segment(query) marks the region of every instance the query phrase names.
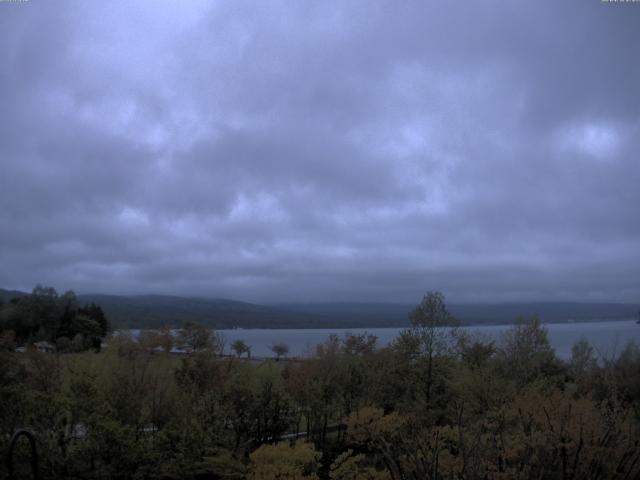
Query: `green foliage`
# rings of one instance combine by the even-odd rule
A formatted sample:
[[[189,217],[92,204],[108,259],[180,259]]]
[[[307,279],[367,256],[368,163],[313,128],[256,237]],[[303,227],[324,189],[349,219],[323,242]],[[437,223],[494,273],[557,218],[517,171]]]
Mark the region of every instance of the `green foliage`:
[[[146,333],[136,339],[124,332],[114,337],[102,353],[80,352],[67,355],[50,355],[32,351],[16,353],[13,333],[5,329],[0,335],[0,450],[3,454],[12,431],[27,424],[37,437],[42,478],[116,479],[317,479],[330,480],[519,479],[640,478],[640,348],[630,343],[618,357],[597,362],[592,348],[585,342],[577,343],[567,364],[557,359],[537,318],[519,321],[499,342],[487,342],[452,329],[442,295],[429,293],[413,315],[414,325],[388,347],[378,349],[375,336],[331,336],[309,358],[258,362],[244,356],[246,345],[238,344],[237,356],[221,356],[212,331],[190,324],[182,339],[194,347],[189,355],[168,354],[168,331]],[[2,312],[17,308],[44,315],[56,306],[58,313],[76,312],[64,325],[81,325],[84,331],[95,334],[100,323],[90,309],[80,312],[71,293],[59,298],[51,289],[40,288],[31,300],[3,304]],[[79,334],[56,338],[71,351]],[[34,322],[27,326],[38,335]],[[0,478],[7,474],[0,465]]]
[[[610,379],[618,390],[619,395],[627,402],[636,402],[640,397],[640,348],[634,341],[630,341],[616,359],[608,364],[608,372]]]
[[[23,345],[38,341],[46,341],[59,348],[61,352],[83,351],[92,348],[99,352],[102,340],[107,334],[110,328],[109,322],[100,306],[92,304],[80,307],[74,292],[69,291],[60,296],[52,287],[43,287],[39,285],[33,289],[32,294],[13,298],[9,303],[0,305],[0,335],[4,332],[12,332],[16,343]]]
[[[244,354],[246,353],[249,358],[251,353],[251,348],[245,341],[241,339],[237,339],[232,343],[231,347],[238,357],[240,357]]]
[[[540,376],[549,376],[557,372],[558,366],[554,352],[549,342],[546,328],[541,323],[536,315],[529,319],[519,318],[511,329],[504,333],[500,347],[497,352],[498,358],[501,363],[505,375],[510,377],[517,381],[521,386],[533,381]]]
[[[415,387],[409,392],[413,399],[418,399],[428,407],[432,407],[434,388],[442,388],[442,382],[446,380],[446,369],[440,368],[447,363],[439,360],[445,359],[453,354],[458,332],[458,322],[449,312],[442,292],[427,292],[421,302],[410,314],[411,327],[401,332],[393,345],[402,365],[408,368],[410,374],[413,378]]]
[[[188,321],[183,324],[182,328],[179,332],[178,339],[178,343],[181,347],[194,352],[204,350],[210,350],[216,352],[220,351],[219,342],[214,332],[205,326],[194,322]]]

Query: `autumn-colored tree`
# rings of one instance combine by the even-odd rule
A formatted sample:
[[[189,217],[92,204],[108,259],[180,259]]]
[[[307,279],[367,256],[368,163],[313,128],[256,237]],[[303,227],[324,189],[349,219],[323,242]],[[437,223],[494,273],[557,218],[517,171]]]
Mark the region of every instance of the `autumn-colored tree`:
[[[209,346],[181,356],[152,353],[172,331],[142,335],[137,340],[127,331],[114,335],[103,353],[71,352],[73,343],[83,344],[86,338],[60,337],[67,353],[55,355],[30,350],[16,352],[12,330],[6,327],[0,333],[0,450],[5,449],[14,429],[27,424],[37,437],[42,479],[68,478],[132,480],[138,478],[303,479],[362,480],[477,480],[534,479],[557,480],[640,478],[640,380],[640,348],[632,342],[618,355],[596,361],[593,349],[586,341],[576,343],[569,361],[558,361],[539,320],[521,321],[496,342],[454,332],[443,319],[449,318],[441,295],[431,294],[413,317],[414,324],[389,346],[377,346],[373,335],[331,336],[306,357],[285,362],[245,361],[219,355],[221,349]],[[63,297],[44,289],[18,308],[29,318],[65,303],[75,309],[72,294]],[[2,320],[11,319],[19,302],[2,305]],[[239,341],[235,352],[244,356],[246,343]],[[0,462],[0,477],[6,476],[5,462]],[[29,335],[48,334],[30,327]]]
[[[456,445],[457,437],[455,430],[449,426],[439,426],[429,427],[413,422],[411,418],[394,413],[386,414],[380,409],[372,408],[364,408],[348,417],[346,421],[350,438],[355,442],[375,454],[393,480],[415,480],[447,478],[459,478],[462,473],[462,460]]]
[[[360,334],[355,334],[347,333],[342,340],[342,348],[343,352],[349,355],[362,356],[371,354],[375,351],[378,339],[376,335]]]
[[[178,335],[178,342],[181,347],[192,351],[209,350],[218,351],[218,346],[217,335],[209,328],[196,322],[188,321],[181,328]]]
[[[561,392],[555,392],[549,396],[538,394],[520,395],[510,408],[514,421],[514,428],[505,445],[504,456],[504,472],[524,478],[546,478],[569,479],[596,478],[638,478],[640,474],[640,446],[637,439],[638,424],[631,411],[617,402],[599,405],[587,398],[577,399],[568,398]]]
[[[299,442],[291,445],[287,442],[282,442],[274,445],[263,445],[250,455],[251,465],[249,479],[254,480],[309,480],[318,479],[317,472],[321,454],[315,450],[312,444]]]
[[[371,463],[365,454],[354,454],[353,450],[349,449],[337,457],[331,465],[329,477],[332,480],[391,480],[391,475],[385,470],[377,470]]]

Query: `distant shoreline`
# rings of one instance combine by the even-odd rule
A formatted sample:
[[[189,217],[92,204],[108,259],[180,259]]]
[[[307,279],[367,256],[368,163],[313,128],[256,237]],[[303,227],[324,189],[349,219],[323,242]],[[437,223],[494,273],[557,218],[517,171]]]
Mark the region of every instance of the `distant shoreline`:
[[[347,326],[325,327],[240,327],[223,328],[210,327],[211,330],[220,331],[284,331],[291,330],[296,331],[303,330],[316,331],[355,330],[361,330],[374,329],[378,330],[389,329],[397,329],[410,328],[410,324],[405,325],[369,326]],[[637,319],[630,317],[625,318],[607,319],[593,319],[570,321],[559,321],[555,320],[549,321],[540,321],[544,325],[567,325],[622,322],[635,322]],[[468,323],[457,325],[462,328],[471,327],[506,327],[516,325],[519,323],[513,320],[513,322],[485,323]],[[115,328],[112,332],[129,331],[159,330],[157,327],[141,327],[129,328],[126,327],[122,328]],[[171,330],[182,330],[178,327]]]
[[[406,325],[383,325],[379,326],[375,325],[364,326],[360,325],[356,326],[316,327],[251,327],[219,328],[218,330],[286,330],[333,330],[356,329],[360,330],[369,328],[382,329],[391,329],[408,328],[411,326],[408,322]],[[618,322],[637,321],[632,317],[624,318],[601,318],[574,320],[567,320],[563,321],[559,320],[541,321],[542,325],[576,324],[587,323],[599,323]],[[457,326],[461,327],[479,327],[502,326],[517,325],[519,323],[515,320],[508,322],[486,322],[462,323]]]
[[[371,328],[401,328],[409,326],[409,315],[416,304],[368,302],[329,302],[258,304],[229,299],[185,297],[165,295],[122,295],[80,294],[76,297],[81,305],[94,303],[102,308],[114,329],[121,328],[140,329],[177,328],[187,321],[199,323],[220,330],[237,328],[250,329],[318,329]],[[640,304],[601,302],[527,302],[448,304],[450,313],[465,326],[511,325],[520,317],[527,318],[537,314],[543,324],[602,322],[637,319]],[[0,289],[0,298],[7,302],[13,296],[26,296],[30,293]]]
[[[275,358],[270,347],[277,343],[284,343],[290,348],[289,358],[312,356],[317,345],[325,342],[333,334],[343,339],[346,334],[361,335],[366,334],[376,336],[380,347],[388,345],[396,339],[400,330],[407,327],[397,327],[311,328],[267,329],[261,328],[239,329],[216,329],[228,347],[236,340],[241,340],[253,348],[251,356],[255,359],[262,358]],[[597,350],[608,357],[612,352],[620,351],[629,340],[633,340],[640,344],[640,327],[632,317],[626,319],[611,319],[607,321],[563,322],[552,322],[545,324],[551,343],[559,357],[566,359],[571,357],[571,349],[576,342],[585,337]],[[499,342],[504,332],[508,331],[514,324],[501,323],[492,325],[486,324],[465,325],[461,327],[474,335],[493,341]],[[135,337],[144,329],[132,329],[128,331]],[[176,336],[179,329],[173,329]]]

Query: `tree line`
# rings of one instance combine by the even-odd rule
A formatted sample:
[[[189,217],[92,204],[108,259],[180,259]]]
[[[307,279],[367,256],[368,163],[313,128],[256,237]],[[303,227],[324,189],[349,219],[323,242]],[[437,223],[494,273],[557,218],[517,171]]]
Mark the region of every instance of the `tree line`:
[[[33,290],[31,294],[13,298],[7,303],[0,302],[0,331],[6,344],[10,339],[12,345],[28,345],[41,340],[50,343],[61,352],[82,351],[92,348],[99,351],[102,341],[110,329],[109,322],[101,307],[93,303],[86,305],[80,305],[74,291],[68,291],[61,295],[52,287],[45,287],[38,285]]]
[[[374,335],[331,336],[308,358],[279,362],[272,360],[254,362],[238,356],[224,357],[215,335],[206,336],[196,325],[191,325],[192,354],[178,357],[144,345],[148,339],[119,334],[101,354],[44,355],[34,351],[19,355],[6,348],[0,351],[0,448],[5,449],[10,433],[26,425],[37,435],[42,478],[195,479],[329,479],[333,480],[516,479],[631,479],[640,477],[640,348],[631,342],[616,357],[599,359],[587,341],[577,342],[568,361],[557,358],[549,343],[546,330],[536,317],[521,319],[496,342],[469,335],[450,314],[441,293],[429,292],[410,315],[411,325],[386,347],[380,347]]]

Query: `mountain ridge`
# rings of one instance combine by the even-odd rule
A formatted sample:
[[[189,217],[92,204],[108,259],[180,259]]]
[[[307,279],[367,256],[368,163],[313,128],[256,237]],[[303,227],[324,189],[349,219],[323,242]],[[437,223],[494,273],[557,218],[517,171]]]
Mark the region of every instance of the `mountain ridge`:
[[[408,315],[415,305],[390,302],[283,302],[268,304],[261,304],[223,298],[210,298],[155,294],[127,295],[99,294],[78,294],[78,299],[82,304],[95,303],[101,306],[115,328],[158,328],[162,326],[179,327],[184,321],[194,321],[216,328],[366,328],[403,327],[409,325]],[[482,303],[450,304],[449,309],[464,325],[513,323],[520,315],[525,317],[537,314],[544,323],[577,321],[617,320],[637,318],[640,305],[609,302],[494,302]],[[21,291],[0,289],[0,299],[7,303],[12,297],[30,295]]]

